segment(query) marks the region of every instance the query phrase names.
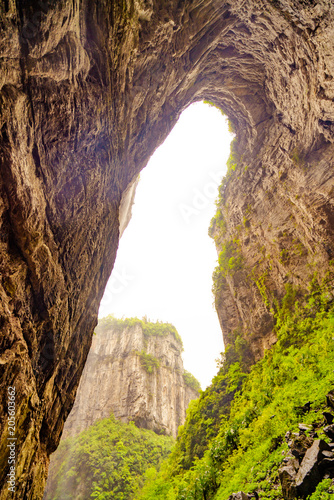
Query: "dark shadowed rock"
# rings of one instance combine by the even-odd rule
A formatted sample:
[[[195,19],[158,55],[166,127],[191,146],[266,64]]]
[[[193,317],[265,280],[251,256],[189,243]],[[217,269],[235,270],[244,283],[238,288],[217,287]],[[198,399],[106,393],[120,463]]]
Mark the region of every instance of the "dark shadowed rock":
[[[295,484],[297,489],[297,493],[304,498],[308,495],[312,494],[315,490],[317,485],[322,478],[322,474],[319,468],[319,462],[322,457],[322,451],[330,451],[330,448],[324,440],[316,440],[310,448],[306,452],[297,474],[295,480]]]
[[[308,401],[308,402],[303,405],[304,406],[299,406],[295,407],[296,412],[302,415],[303,414],[305,414],[309,412],[311,408],[311,402]]]
[[[299,464],[298,459],[286,459],[285,465],[279,469],[279,477],[282,489],[284,500],[293,500],[296,496],[296,492],[295,481]]]
[[[323,430],[326,435],[333,441],[334,441],[334,424],[330,424],[332,425],[325,426]]]
[[[323,412],[323,415],[327,424],[330,425],[333,423],[334,417],[332,413],[327,412]]]
[[[329,477],[333,478],[334,476],[334,460],[333,455],[332,453],[332,457],[326,457],[322,460],[319,463],[319,470],[323,478],[324,477]]]
[[[292,455],[301,461],[301,460],[304,456],[308,448],[312,445],[313,441],[313,439],[307,436],[303,433],[294,438],[290,446],[290,450]]]
[[[327,406],[332,407],[330,408],[334,409],[334,391],[331,391],[327,394],[326,399]]]
[[[247,494],[247,496],[249,500],[253,499],[255,500],[259,500],[259,496],[257,492],[256,491],[250,494]]]

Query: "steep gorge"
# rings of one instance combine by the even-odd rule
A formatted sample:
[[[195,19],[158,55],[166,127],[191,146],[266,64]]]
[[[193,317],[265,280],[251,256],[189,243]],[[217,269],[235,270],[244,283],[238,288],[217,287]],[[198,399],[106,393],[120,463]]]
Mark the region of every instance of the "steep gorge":
[[[265,349],[274,343],[272,305],[283,297],[289,283],[303,296],[317,269],[319,281],[329,272],[333,249],[334,49],[333,6],[331,0],[262,0],[161,2],[43,1],[1,2],[1,94],[0,261],[1,395],[0,498],[7,498],[8,385],[16,388],[16,488],[12,498],[42,498],[49,454],[56,449],[66,419],[72,407],[97,320],[98,307],[116,256],[119,234],[119,219],[126,220],[126,214],[120,214],[120,203],[157,146],[164,140],[180,114],[190,103],[205,98],[220,106],[229,116],[237,133],[233,173],[222,189],[220,207],[222,216],[217,219],[224,231],[213,230],[221,257],[216,303],[226,345],[232,343],[235,330],[247,336],[251,361],[260,359]],[[240,253],[240,261],[230,263],[230,249]],[[270,296],[263,301],[263,284]]]

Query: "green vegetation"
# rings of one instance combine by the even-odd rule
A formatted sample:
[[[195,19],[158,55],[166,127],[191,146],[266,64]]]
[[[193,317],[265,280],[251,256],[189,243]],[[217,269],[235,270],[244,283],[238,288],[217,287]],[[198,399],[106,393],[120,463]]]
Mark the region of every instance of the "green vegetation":
[[[286,249],[282,249],[279,255],[279,261],[283,264],[287,263],[289,256],[288,251]]]
[[[219,110],[224,117],[228,116],[226,114],[221,107],[212,102],[212,101],[206,99],[202,101],[204,103]],[[235,134],[236,132],[235,124],[228,117],[228,130],[231,134]]]
[[[229,177],[231,177],[237,166],[238,165],[239,157],[237,150],[237,140],[235,137],[231,142],[230,151],[230,155],[228,159],[226,164],[227,166],[227,173],[224,179],[225,183]]]
[[[215,108],[219,110],[224,117],[226,116],[225,112],[217,105],[211,101],[209,100],[203,100],[203,103],[208,104],[210,106]]]
[[[220,208],[218,208],[215,215],[211,220],[208,232],[209,236],[213,237],[214,231],[217,227],[219,230],[219,234],[223,236],[226,232],[227,227],[226,226],[226,221]]]
[[[292,287],[288,287],[286,295],[276,315],[276,331],[278,340],[274,347],[266,353],[262,360],[247,370],[247,359],[250,355],[245,335],[236,333],[226,351],[223,365],[210,387],[203,392],[198,400],[192,402],[188,411],[186,423],[180,430],[176,445],[160,473],[146,485],[138,497],[142,500],[227,500],[230,494],[241,490],[247,493],[258,492],[261,499],[282,498],[278,475],[278,469],[288,448],[284,438],[287,431],[298,432],[298,423],[323,425],[322,411],[325,407],[325,395],[334,387],[334,342],[333,338],[334,322],[334,306],[329,303],[329,294],[325,287],[321,289],[314,278],[309,293],[302,303],[297,300],[298,294]],[[332,497],[330,482],[324,479],[309,500],[326,500]],[[303,415],[300,410],[309,400],[312,409]]]
[[[49,472],[52,480],[50,490],[46,500],[77,500],[81,499],[112,500],[131,500],[143,484],[145,478],[155,476],[162,460],[167,457],[174,441],[171,437],[160,436],[151,431],[137,428],[133,423],[127,424],[116,421],[112,415],[110,418],[99,421],[76,437],[63,441],[56,453],[56,459],[53,470]]]
[[[186,384],[187,385],[196,391],[199,392],[201,389],[200,383],[198,381],[191,373],[185,370],[184,369],[183,377]]]
[[[236,132],[236,128],[234,122],[231,121],[231,119],[228,119],[228,130],[231,134],[235,134]]]
[[[222,208],[224,204],[224,191],[228,181],[232,176],[239,164],[241,159],[238,150],[237,138],[236,137],[231,141],[230,150],[230,155],[226,163],[227,167],[227,172],[222,181],[219,187],[218,192],[218,197],[216,201],[216,205],[217,209],[216,213],[211,220],[209,228],[209,236],[213,237],[215,229],[218,228],[219,230],[219,236],[223,236],[226,232],[227,228],[226,218],[225,218],[223,213]],[[246,165],[243,172],[247,171],[248,167]]]
[[[227,283],[226,278],[222,273],[220,269],[220,268],[219,264],[215,269],[212,276],[213,283],[212,288],[212,292],[215,297],[216,297],[218,293],[222,290],[223,290],[228,286]]]
[[[317,487],[315,492],[310,496],[309,495],[308,500],[331,500],[333,499],[334,491],[334,486],[331,479],[325,479],[320,483],[319,483]]]
[[[292,152],[290,156],[293,162],[296,166],[303,166],[304,163],[300,156],[300,155],[299,151],[297,147],[295,147]]]
[[[222,248],[221,252],[219,253],[218,262],[221,273],[225,276],[230,273],[230,274],[234,271],[241,269],[242,265],[242,255],[241,255],[237,245],[237,239],[232,241],[226,241]]]
[[[226,276],[231,275],[242,268],[243,262],[243,258],[240,252],[238,239],[231,240],[225,241],[219,254],[218,260],[218,264],[215,269],[213,273],[213,285],[212,289],[214,296],[219,291],[223,289],[226,285]]]
[[[142,365],[148,373],[153,373],[154,368],[158,368],[160,365],[160,363],[158,359],[152,355],[143,350],[142,351],[137,353],[140,357],[141,363]]]
[[[159,321],[155,322],[150,322],[145,318],[141,319],[137,318],[132,318],[120,319],[116,318],[112,315],[107,316],[107,317],[100,319],[97,329],[97,333],[100,331],[104,331],[111,328],[115,331],[122,332],[126,328],[132,327],[137,325],[141,327],[145,336],[147,337],[152,336],[166,336],[171,333],[177,341],[182,345],[182,340],[176,329],[172,324],[168,323],[164,323]]]

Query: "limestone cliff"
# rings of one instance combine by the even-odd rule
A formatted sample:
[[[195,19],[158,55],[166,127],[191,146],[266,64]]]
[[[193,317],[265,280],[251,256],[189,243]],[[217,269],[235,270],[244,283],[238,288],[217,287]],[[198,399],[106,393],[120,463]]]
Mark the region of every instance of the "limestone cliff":
[[[112,412],[118,420],[125,422],[133,421],[138,426],[176,437],[178,427],[184,423],[188,403],[199,396],[198,389],[187,384],[181,355],[183,343],[176,337],[171,325],[158,324],[153,326],[164,328],[163,333],[149,334],[147,326],[152,324],[134,320],[131,327],[127,321],[114,320],[110,318],[100,322],[97,328],[81,379],[73,408],[64,427],[63,438],[79,433],[91,425],[97,420],[108,417]]]
[[[255,281],[263,280],[278,299],[289,282],[306,288],[311,265],[325,275],[331,261],[334,221],[333,190],[334,90],[334,41],[333,4],[331,0],[188,0],[183,2],[82,0],[0,1],[1,30],[0,101],[1,159],[0,194],[0,339],[1,357],[0,500],[7,498],[8,385],[16,387],[16,484],[13,498],[41,498],[50,454],[56,448],[66,419],[72,407],[97,320],[98,307],[116,256],[119,234],[119,208],[127,190],[158,145],[164,140],[184,108],[194,101],[206,98],[225,109],[237,130],[239,162],[232,180],[225,187],[222,209],[227,210],[227,241],[239,240],[244,266],[233,276],[227,275],[216,301],[226,341],[239,326],[251,330],[253,356],[257,358],[273,340],[271,311],[259,299],[259,288],[247,279],[248,270],[261,259]],[[250,224],[249,234],[242,228]],[[235,235],[241,225],[240,238]]]

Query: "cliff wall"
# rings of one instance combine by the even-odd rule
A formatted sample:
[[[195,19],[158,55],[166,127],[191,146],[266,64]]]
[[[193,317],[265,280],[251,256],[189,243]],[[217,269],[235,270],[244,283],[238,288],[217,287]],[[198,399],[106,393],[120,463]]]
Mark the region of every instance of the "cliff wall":
[[[80,382],[75,403],[64,427],[63,438],[79,433],[91,425],[97,420],[108,417],[113,413],[116,419],[126,422],[132,421],[139,427],[150,429],[156,432],[171,435],[176,439],[178,427],[184,423],[189,402],[199,396],[198,391],[188,385],[185,380],[182,356],[182,342],[176,338],[172,332],[165,331],[163,335],[145,335],[140,321],[132,326],[127,326],[125,322],[118,326],[111,320],[98,325]]]
[[[0,1],[1,28],[0,107],[1,148],[0,205],[0,346],[1,350],[0,499],[7,498],[8,387],[14,386],[16,396],[15,499],[41,498],[47,471],[49,454],[56,449],[66,419],[72,407],[97,320],[98,307],[115,259],[119,235],[119,208],[126,191],[158,145],[164,140],[182,111],[192,102],[205,98],[222,107],[233,121],[238,137],[239,169],[225,188],[222,208],[227,209],[227,238],[239,240],[245,267],[227,275],[216,301],[226,343],[231,341],[234,331],[246,327],[252,340],[251,355],[257,359],[273,341],[272,314],[259,300],[258,287],[246,277],[262,255],[256,282],[265,277],[267,286],[278,299],[289,282],[307,288],[310,264],[324,276],[330,266],[334,219],[333,197],[334,83],[334,30],[332,1],[282,0],[188,0],[184,2],[76,0],[72,1]],[[242,225],[252,210],[249,235]],[[296,238],[299,255],[290,255]],[[241,225],[240,238],[235,235]],[[218,241],[219,251],[225,243]]]

